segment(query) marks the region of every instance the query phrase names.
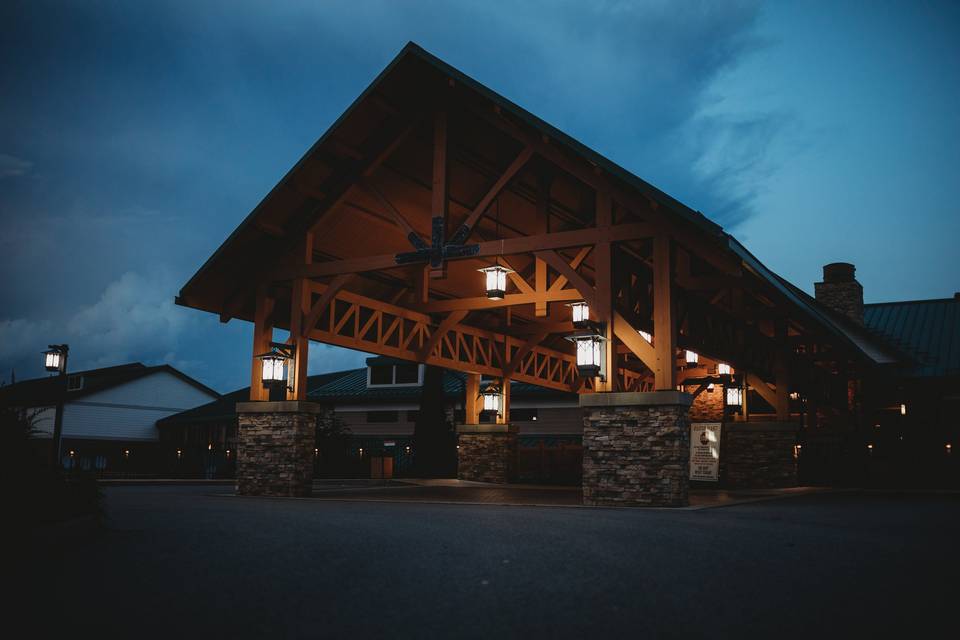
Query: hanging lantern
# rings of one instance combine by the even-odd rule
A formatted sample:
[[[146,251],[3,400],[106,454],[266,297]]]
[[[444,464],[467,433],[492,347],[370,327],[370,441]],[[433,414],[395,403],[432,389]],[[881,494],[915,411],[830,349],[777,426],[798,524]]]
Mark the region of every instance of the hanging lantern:
[[[586,332],[568,337],[576,346],[576,359],[578,372],[581,377],[589,378],[596,377],[604,377],[603,365],[604,365],[605,338],[597,332]]]
[[[262,382],[265,387],[282,387],[287,385],[287,380],[286,369],[287,363],[293,359],[291,346],[281,343],[271,343],[271,351],[254,357],[261,360],[262,366],[261,378]]]
[[[695,352],[690,350],[686,350],[685,355],[685,360],[688,365],[692,365],[697,364],[699,359],[699,355]]]
[[[65,368],[66,358],[68,351],[68,345],[49,345],[49,349],[44,352],[44,365],[47,372],[62,372]]]
[[[585,302],[581,301],[570,304],[572,315],[572,321],[575,328],[583,328],[589,324],[589,305]]]
[[[736,407],[742,406],[743,389],[739,387],[731,387],[726,387],[726,396],[725,400],[727,406]]]
[[[499,384],[492,383],[487,385],[481,393],[483,411],[491,412],[500,415],[502,403],[502,390]]]
[[[717,373],[720,375],[732,375],[733,371],[732,367],[728,364],[724,363],[719,363],[717,369]]]
[[[652,341],[653,337],[652,334],[642,330],[638,330],[639,335],[647,342],[652,345]]]
[[[491,299],[503,299],[505,295],[507,274],[513,271],[499,265],[483,268],[478,271],[485,273],[485,284],[487,297]]]

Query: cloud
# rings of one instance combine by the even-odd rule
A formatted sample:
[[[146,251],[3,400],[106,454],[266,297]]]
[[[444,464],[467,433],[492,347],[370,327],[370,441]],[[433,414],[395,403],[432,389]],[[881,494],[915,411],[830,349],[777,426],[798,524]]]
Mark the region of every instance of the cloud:
[[[0,154],[0,178],[17,177],[25,175],[32,169],[33,163],[10,155]]]

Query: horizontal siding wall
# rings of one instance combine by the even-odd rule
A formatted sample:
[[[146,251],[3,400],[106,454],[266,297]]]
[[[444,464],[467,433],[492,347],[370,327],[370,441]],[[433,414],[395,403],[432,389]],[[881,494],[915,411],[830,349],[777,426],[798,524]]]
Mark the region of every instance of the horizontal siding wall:
[[[212,401],[214,396],[195,387],[167,371],[161,371],[146,377],[70,402],[64,407],[63,436],[75,438],[154,441],[159,438],[155,424],[158,419]]]
[[[548,408],[541,408],[537,410],[537,421],[512,421],[518,427],[520,435],[582,435],[583,429],[583,418],[582,410],[578,407]]]

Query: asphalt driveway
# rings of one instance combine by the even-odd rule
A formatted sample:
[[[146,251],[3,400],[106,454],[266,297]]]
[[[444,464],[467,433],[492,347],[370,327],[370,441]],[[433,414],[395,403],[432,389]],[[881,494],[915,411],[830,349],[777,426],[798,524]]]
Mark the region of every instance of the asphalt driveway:
[[[76,527],[38,533],[22,553],[30,568],[24,587],[42,613],[30,624],[37,635],[92,633],[99,637],[412,637],[806,637],[923,635],[943,622],[954,626],[960,532],[960,497],[953,495],[819,494],[712,509],[685,511],[245,498],[232,497],[230,487],[145,486],[108,488],[106,492],[107,520],[104,529]]]

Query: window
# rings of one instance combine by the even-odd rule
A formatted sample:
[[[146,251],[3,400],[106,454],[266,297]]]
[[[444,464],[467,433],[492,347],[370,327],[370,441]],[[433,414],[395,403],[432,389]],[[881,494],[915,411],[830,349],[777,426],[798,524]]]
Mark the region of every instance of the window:
[[[83,376],[79,374],[68,375],[67,382],[67,391],[78,391],[82,389],[83,385]]]
[[[419,381],[419,365],[415,364],[399,364],[395,366],[395,384],[417,384]]]
[[[369,364],[367,387],[382,386],[420,386],[422,382],[422,366],[415,363],[398,363],[394,364]]]
[[[398,411],[392,411],[387,410],[383,411],[367,411],[366,420],[369,423],[394,423],[398,421]]]
[[[393,383],[393,365],[376,365],[369,367],[369,385],[389,385]]]

